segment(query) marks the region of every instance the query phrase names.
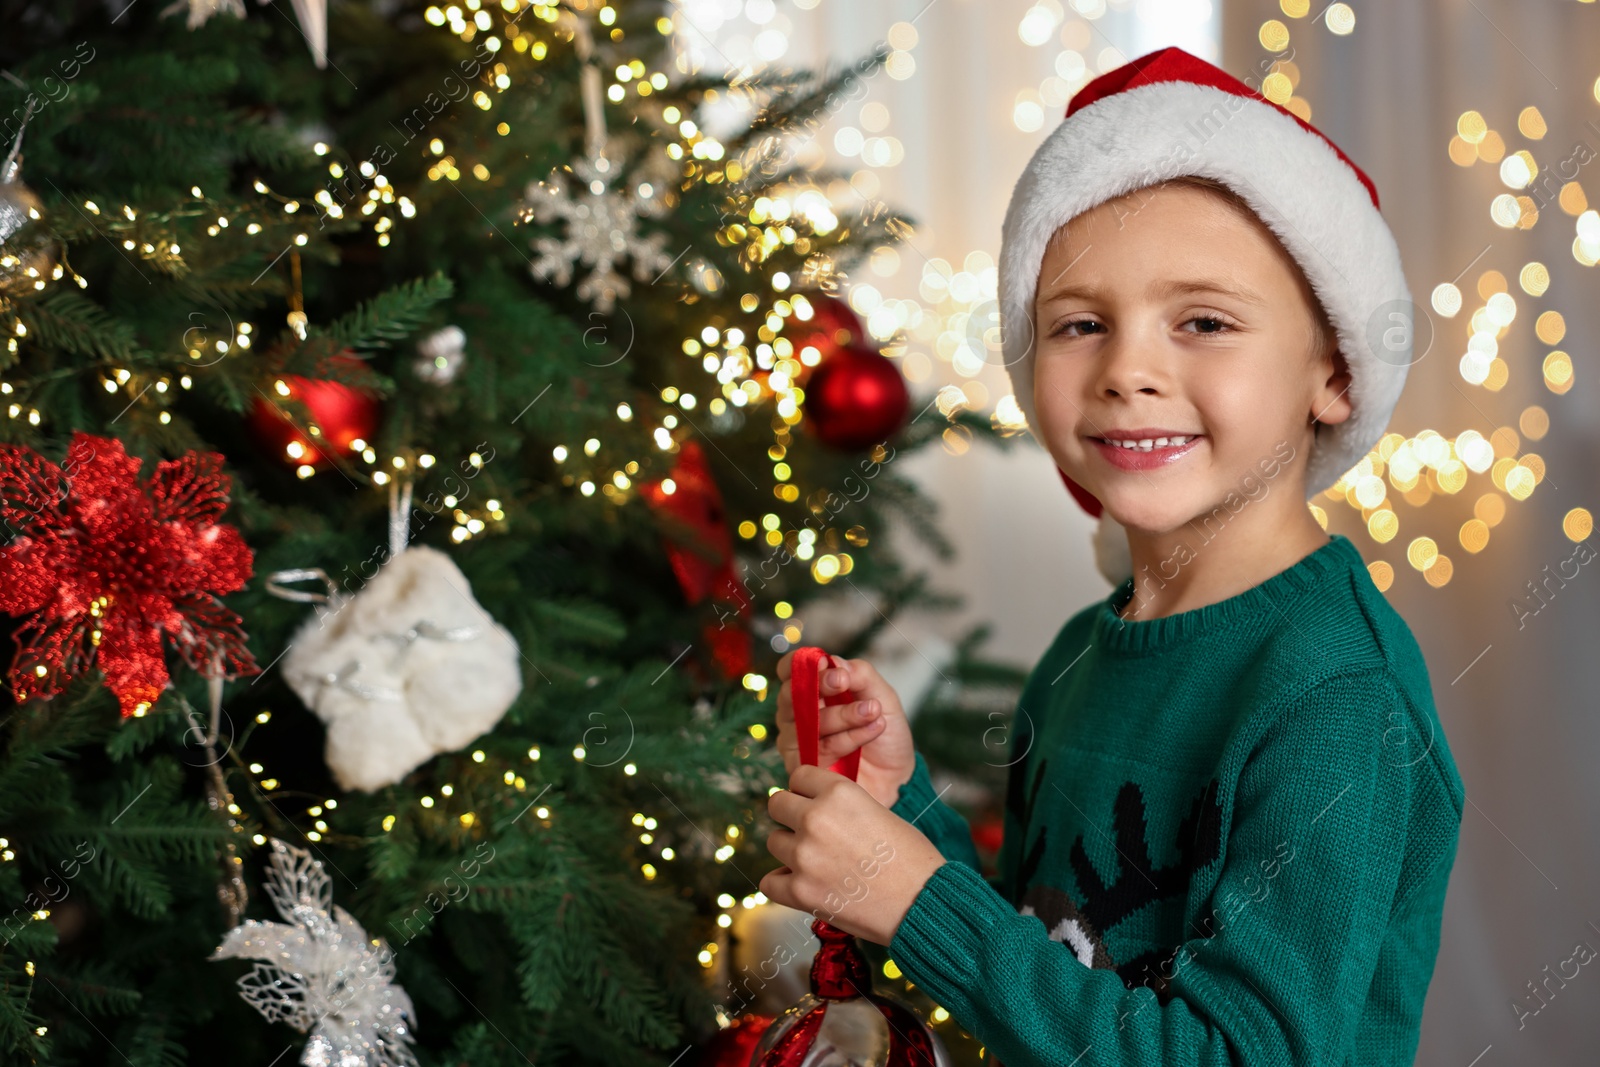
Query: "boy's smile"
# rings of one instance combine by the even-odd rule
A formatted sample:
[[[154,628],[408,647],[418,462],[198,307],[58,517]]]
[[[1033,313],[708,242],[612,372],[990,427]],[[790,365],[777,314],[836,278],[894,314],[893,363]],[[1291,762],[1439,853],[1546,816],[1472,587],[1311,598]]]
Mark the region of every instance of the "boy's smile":
[[[1041,438],[1062,470],[1092,494],[1128,532],[1137,576],[1144,564],[1168,557],[1180,542],[1195,552],[1218,533],[1205,525],[1232,494],[1228,536],[1207,552],[1215,558],[1203,569],[1241,579],[1267,565],[1273,574],[1326,538],[1305,506],[1305,471],[1316,422],[1338,423],[1349,417],[1348,378],[1304,275],[1264,224],[1217,191],[1180,182],[1143,189],[1085,212],[1057,231],[1045,254],[1035,306],[1036,352],[1034,395]],[[1263,464],[1273,462],[1272,484],[1260,492]],[[1245,495],[1251,503],[1240,512],[1236,501]]]

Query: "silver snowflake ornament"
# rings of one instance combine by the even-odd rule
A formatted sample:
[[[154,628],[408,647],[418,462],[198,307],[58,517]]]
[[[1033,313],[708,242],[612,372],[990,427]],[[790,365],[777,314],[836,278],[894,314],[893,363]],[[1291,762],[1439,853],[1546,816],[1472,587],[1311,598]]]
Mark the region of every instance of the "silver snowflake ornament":
[[[287,923],[248,920],[228,932],[210,959],[242,958],[260,961],[238,981],[242,997],[270,1022],[285,1022],[310,1036],[299,1062],[306,1067],[417,1067],[411,1046],[415,1012],[408,994],[396,983],[393,953],[381,939],[371,939],[359,923],[342,908],[332,904],[331,879],[307,850],[272,838],[273,853],[265,891]]]
[[[528,186],[523,205],[523,220],[561,223],[561,236],[538,236],[531,244],[540,255],[532,264],[533,276],[567,286],[579,264],[589,268],[576,289],[579,298],[591,302],[602,313],[610,313],[618,296],[627,297],[631,291],[628,279],[617,269],[623,259],[630,260],[634,279],[644,281],[665,271],[674,262],[663,249],[665,234],[641,234],[638,220],[659,215],[665,210],[662,188],[649,181],[638,182],[632,190],[614,189],[611,183],[619,177],[619,164],[603,156],[574,162],[571,176],[557,170],[547,181]]]
[[[459,326],[448,325],[419,341],[417,347],[418,357],[413,364],[414,371],[422,381],[435,385],[447,385],[454,381],[464,362],[466,334]]]

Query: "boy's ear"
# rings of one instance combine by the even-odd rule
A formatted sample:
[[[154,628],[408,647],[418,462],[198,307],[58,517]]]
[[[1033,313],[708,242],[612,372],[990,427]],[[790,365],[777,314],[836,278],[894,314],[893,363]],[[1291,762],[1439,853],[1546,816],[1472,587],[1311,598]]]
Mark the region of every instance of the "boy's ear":
[[[1334,425],[1344,422],[1353,415],[1353,403],[1348,393],[1353,379],[1343,355],[1335,348],[1318,366],[1328,372],[1326,380],[1315,397],[1310,415],[1313,422]]]

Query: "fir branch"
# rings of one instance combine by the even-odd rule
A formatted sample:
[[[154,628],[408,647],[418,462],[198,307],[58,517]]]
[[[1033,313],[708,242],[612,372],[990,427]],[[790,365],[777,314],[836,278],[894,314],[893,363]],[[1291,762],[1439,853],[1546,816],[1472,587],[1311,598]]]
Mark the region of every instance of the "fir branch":
[[[34,978],[28,976],[19,962],[12,966],[7,966],[3,972],[4,981],[0,985],[0,1048],[10,1053],[28,1057],[24,1062],[33,1063],[42,1062],[42,1048],[36,1029],[45,1023],[43,1017],[33,1012],[30,993],[34,985]]]
[[[541,599],[533,600],[528,606],[528,612],[536,622],[540,633],[556,628],[567,638],[602,647],[621,641],[627,635],[627,627],[614,610],[595,603],[570,599]]]
[[[400,284],[380,294],[334,322],[325,331],[326,335],[344,348],[359,352],[384,348],[411,335],[423,324],[432,308],[453,294],[454,286],[449,276],[439,273]]]
[[[28,302],[19,307],[19,316],[33,335],[33,343],[48,346],[65,355],[90,357],[105,362],[138,362],[142,354],[132,327],[115,317],[77,291],[58,286],[41,300]]]
[[[131,985],[111,967],[99,961],[87,960],[77,963],[73,972],[53,971],[50,976],[50,984],[62,998],[87,1014],[123,1015],[136,1011],[142,998],[141,991]]]

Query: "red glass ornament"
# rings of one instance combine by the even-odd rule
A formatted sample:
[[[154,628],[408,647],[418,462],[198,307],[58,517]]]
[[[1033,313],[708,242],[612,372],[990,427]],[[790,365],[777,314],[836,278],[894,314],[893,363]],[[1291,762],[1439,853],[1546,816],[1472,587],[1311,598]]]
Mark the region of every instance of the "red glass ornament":
[[[216,596],[241,588],[252,572],[253,554],[235,528],[217,522],[227,505],[230,482],[219,454],[188,452],[183,458],[158,462],[146,483],[136,480],[142,460],[128,456],[120,440],[75,433],[60,468],[24,446],[0,445],[0,525],[19,531],[0,551],[0,612],[27,617],[15,632],[17,650],[8,680],[18,700],[51,698],[91,667],[99,666],[125,717],[143,713],[168,685],[162,638],[170,639],[190,666],[202,673],[236,677],[260,672],[246,645],[239,617],[221,605]]]
[[[381,406],[376,397],[339,382],[295,376],[285,376],[280,379],[289,392],[283,400],[300,402],[321,434],[309,435],[277,404],[257,395],[251,410],[249,424],[253,434],[262,447],[282,461],[297,467],[306,463],[320,470],[332,466],[335,456],[349,456],[353,441],[373,441],[380,420]],[[349,356],[336,356],[331,362],[360,362]]]
[[[990,817],[974,821],[971,830],[971,835],[976,846],[990,855],[997,855],[1003,841],[1003,819],[999,817]]]
[[[711,1037],[699,1050],[693,1067],[749,1067],[753,1050],[772,1021],[772,1017],[753,1013],[745,1013],[736,1018],[727,1026]]]
[[[858,346],[840,350],[829,357],[813,372],[804,390],[804,421],[810,432],[827,445],[841,451],[858,451],[885,440],[901,427],[908,411],[910,400],[907,386],[898,368],[884,356],[868,348]]]
[[[872,976],[866,958],[852,936],[817,917],[810,927],[822,942],[810,971],[810,992],[777,1017],[762,1038],[750,1060],[751,1067],[947,1067],[952,1063],[941,1041],[911,1008],[890,997],[872,992]],[[819,664],[827,655],[818,647],[797,648],[791,666],[791,689],[800,759],[803,764],[817,765],[819,749]],[[859,766],[859,748],[829,768],[854,780]],[[826,699],[828,704],[844,703],[854,698],[848,692]]]
[[[806,293],[806,298],[812,309],[811,319],[801,321],[791,316],[785,328],[785,334],[794,346],[794,358],[804,366],[799,379],[802,383],[814,364],[805,362],[804,351],[806,347],[816,347],[818,363],[824,362],[837,351],[847,348],[868,346],[868,341],[865,329],[860,319],[845,302],[835,297],[819,293]]]

